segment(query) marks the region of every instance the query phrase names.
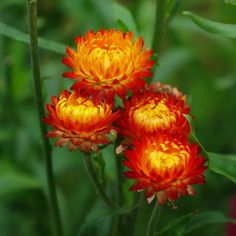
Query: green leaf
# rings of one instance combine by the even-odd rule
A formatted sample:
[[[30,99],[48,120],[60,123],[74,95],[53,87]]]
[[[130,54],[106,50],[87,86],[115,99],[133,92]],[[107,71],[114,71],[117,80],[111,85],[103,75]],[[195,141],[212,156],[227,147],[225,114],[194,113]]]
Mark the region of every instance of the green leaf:
[[[100,236],[107,235],[107,231],[109,227],[112,217],[122,214],[127,214],[129,213],[138,207],[137,205],[133,207],[129,208],[124,207],[115,210],[113,209],[108,209],[102,204],[104,203],[98,203],[91,211],[86,217],[84,222],[80,227],[79,231],[76,236],[89,236],[91,235],[96,236]]]
[[[227,4],[236,5],[236,1],[234,0],[225,0],[226,5]]]
[[[14,193],[15,192],[27,189],[38,188],[41,186],[39,181],[32,176],[17,170],[10,164],[2,161],[0,164],[0,197],[5,195]]]
[[[207,225],[217,223],[232,223],[236,224],[236,220],[225,216],[225,215],[220,212],[214,211],[206,211],[208,212],[204,212],[197,214],[194,216],[192,218],[188,223],[186,228],[185,233],[187,235],[191,235],[188,233],[192,232],[192,231]]]
[[[185,11],[184,10],[183,15],[189,16],[193,21],[196,24],[201,28],[207,32],[219,35],[231,38],[236,38],[236,25],[230,24],[226,24],[218,22],[208,20],[198,16],[190,12]]]
[[[205,211],[207,212],[202,212],[197,214],[195,213],[190,213],[172,222],[163,230],[154,234],[157,236],[175,236],[192,235],[188,233],[190,233],[195,230],[207,225],[217,223],[235,223],[236,225],[236,220],[225,216],[225,215],[220,212],[214,211]]]
[[[30,42],[29,35],[22,32],[12,27],[0,22],[0,35],[5,35],[3,36],[9,37],[13,39],[21,42],[28,43]],[[56,52],[62,54],[64,54],[66,49],[66,46],[62,44],[58,43],[39,37],[38,40],[39,47]]]
[[[227,155],[212,153],[206,151],[206,150],[200,142],[196,135],[195,131],[192,117],[189,115],[185,115],[186,118],[189,122],[191,127],[191,131],[189,137],[190,140],[197,143],[202,149],[203,155],[207,158],[208,162],[208,166],[210,170],[214,172],[222,175],[229,179],[235,183],[236,183],[236,155]]]
[[[120,96],[115,95],[115,109],[119,108],[120,106],[120,108],[124,108],[123,100],[119,97]]]
[[[235,183],[236,183],[236,155],[227,155],[212,153],[209,152],[208,155],[209,161],[208,166],[209,164],[209,169],[214,172],[222,175],[229,179]]]
[[[206,150],[200,142],[198,138],[197,137],[193,121],[192,117],[189,115],[184,115],[185,117],[188,121],[190,125],[191,129],[190,136],[189,134],[189,139],[193,142],[197,143],[201,148],[203,153],[208,160],[208,154]]]
[[[114,17],[115,21],[122,19],[122,23],[125,25],[128,30],[134,32],[135,36],[139,35],[137,27],[133,17],[129,10],[123,6],[117,3],[113,3],[113,7]]]
[[[118,26],[118,28],[122,30],[124,32],[128,32],[129,31],[128,27],[121,19],[117,19],[116,22]]]
[[[161,231],[154,234],[157,236],[177,236],[184,235],[184,232],[186,228],[187,224],[193,216],[193,213],[190,213],[186,215],[181,217],[176,220],[172,222],[165,228]]]
[[[166,18],[165,20],[169,23],[176,15],[178,11],[180,4],[180,0],[169,0],[167,3],[166,7],[165,18]]]
[[[102,152],[97,153],[99,154],[94,155],[93,160],[95,161],[97,169],[98,169],[98,173],[99,179],[101,183],[105,188],[106,184],[105,171],[105,162],[103,158]]]
[[[172,48],[174,49],[170,49],[162,56],[160,65],[157,61],[158,65],[154,73],[153,80],[152,79],[153,82],[160,81],[165,81],[175,76],[179,69],[185,66],[193,57],[193,52],[185,48]]]

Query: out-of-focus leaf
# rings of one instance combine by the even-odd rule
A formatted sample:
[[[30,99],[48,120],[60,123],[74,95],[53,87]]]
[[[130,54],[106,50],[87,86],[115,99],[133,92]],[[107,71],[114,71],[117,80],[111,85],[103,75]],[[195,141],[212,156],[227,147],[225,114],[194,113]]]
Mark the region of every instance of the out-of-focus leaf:
[[[198,138],[197,137],[193,121],[192,117],[189,115],[184,115],[188,121],[190,125],[191,129],[190,136],[189,134],[189,139],[194,142],[195,142],[201,147],[202,151],[207,159],[208,159],[208,154],[206,150],[200,142]]]
[[[196,135],[196,134],[193,123],[192,117],[188,115],[185,115],[189,122],[191,127],[190,139],[195,142],[202,148],[202,152],[203,152],[208,161],[208,166],[210,170],[214,172],[222,175],[229,179],[235,183],[236,183],[236,155],[225,155],[207,152],[205,148],[202,145]]]
[[[105,162],[102,155],[102,152],[100,152],[93,157],[93,158],[96,164],[97,164],[98,174],[100,181],[104,187],[106,185],[105,170]]]
[[[208,20],[198,16],[190,12],[185,11],[184,10],[183,15],[189,16],[199,27],[208,32],[211,33],[223,36],[232,38],[236,38],[236,25],[230,24],[226,24],[218,22]]]
[[[6,141],[12,138],[13,135],[12,132],[9,131],[9,129],[1,127],[0,130],[0,140],[1,142]]]
[[[105,208],[107,207],[100,203],[98,203],[92,211],[87,216],[84,222],[81,226],[77,235],[78,236],[89,236],[91,235],[96,236],[100,236],[107,235],[103,233],[107,230],[106,224],[105,226],[103,222],[107,222],[111,220],[111,217],[122,214],[125,214],[129,213],[138,207],[138,205],[129,208],[125,207],[124,207],[117,209],[107,209]]]
[[[106,146],[103,150],[102,148],[102,153],[106,166],[106,173],[109,178],[114,179],[116,178],[116,171],[115,162],[115,158],[118,158],[115,156],[115,152],[114,147],[113,145],[110,145]]]
[[[25,43],[29,43],[29,35],[22,32],[12,27],[0,22],[0,34]],[[66,46],[62,44],[55,42],[39,37],[38,44],[39,42],[39,47],[56,52],[64,55]]]
[[[81,225],[77,234],[77,236],[91,236],[89,235],[98,236],[107,235],[109,229],[109,223],[111,219],[111,217],[107,216],[107,212],[109,211],[101,202],[91,209],[91,210],[87,215],[83,224]]]
[[[193,58],[193,54],[190,51],[183,48],[175,48],[170,50],[165,54],[163,56],[159,61],[161,61],[154,74],[153,79],[154,83],[156,81],[165,81],[171,77],[171,76],[175,75],[179,68],[186,65],[187,62]],[[170,69],[171,67],[171,71]]]
[[[2,161],[0,164],[0,196],[3,196],[7,194],[11,194],[14,192],[23,190],[27,189],[31,189],[40,188],[40,184],[38,180],[31,176],[25,173],[23,173],[15,169],[14,167],[7,163]]]
[[[158,236],[179,236],[184,235],[184,232],[186,228],[187,224],[193,216],[193,213],[190,213],[172,222],[165,228],[161,231],[156,233],[155,235]]]
[[[217,78],[217,79],[215,83],[215,88],[219,90],[227,90],[231,89],[236,86],[236,78],[234,73],[230,74],[229,74],[222,76],[224,77]]]
[[[209,164],[209,169],[216,173],[220,174],[224,176],[229,179],[235,183],[236,183],[236,155],[227,155],[212,153],[208,152]]]
[[[18,5],[22,5],[23,2],[20,0],[1,0],[0,3],[0,10],[4,9],[5,8],[10,6],[11,5],[17,6]]]
[[[121,5],[117,3],[113,3],[114,20],[116,21],[118,19],[122,19],[122,21],[128,28],[128,30],[134,32],[134,33],[137,37],[138,33],[139,35],[138,30],[136,24],[132,15],[128,9]]]
[[[236,1],[234,0],[224,0],[226,4],[236,5]]]
[[[197,214],[191,218],[191,219],[187,224],[187,226],[185,232],[186,235],[190,235],[189,233],[197,229],[210,224],[223,223],[232,223],[236,224],[236,220],[225,216],[223,213],[215,211],[208,211],[204,212]]]
[[[91,1],[94,6],[94,7],[107,22],[111,21],[112,17],[112,12],[113,11],[107,10],[112,8],[112,0],[102,0],[104,1],[91,0]]]
[[[169,0],[166,7],[165,20],[168,22],[170,22],[175,16],[179,8],[180,4],[180,0]]]
[[[120,19],[118,19],[116,20],[118,27],[119,28],[124,32],[128,32],[129,31],[128,26]]]
[[[214,211],[205,211],[207,212],[202,212],[197,214],[191,213],[188,214],[178,219],[171,223],[163,230],[154,234],[157,236],[177,236],[190,235],[191,232],[202,227],[210,224],[219,223],[236,223],[236,220],[225,216],[225,215],[220,212]]]

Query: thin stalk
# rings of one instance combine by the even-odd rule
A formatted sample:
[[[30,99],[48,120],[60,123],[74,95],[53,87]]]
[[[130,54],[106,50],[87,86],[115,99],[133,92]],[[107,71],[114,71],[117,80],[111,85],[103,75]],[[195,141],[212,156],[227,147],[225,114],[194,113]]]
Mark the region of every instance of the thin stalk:
[[[110,199],[107,195],[99,181],[97,177],[97,175],[95,171],[92,163],[91,158],[89,154],[85,154],[83,159],[85,168],[86,171],[91,180],[91,181],[105,203],[111,208],[117,208],[117,205],[113,202]]]
[[[155,53],[159,53],[161,48],[162,40],[163,36],[164,26],[165,8],[166,0],[156,0],[156,11],[154,33],[152,45],[152,47]]]
[[[159,218],[161,213],[161,209],[162,209],[157,200],[154,207],[154,208],[150,217],[148,223],[147,229],[146,236],[153,236],[155,232]]]
[[[118,206],[123,206],[123,192],[122,188],[123,182],[123,177],[122,166],[121,157],[116,155],[116,152],[115,154],[115,158],[117,181],[117,202]],[[117,235],[124,235],[123,233],[125,221],[128,218],[124,215],[120,214],[116,216],[115,215],[116,221],[116,228]],[[117,145],[116,144],[114,148],[116,148]]]
[[[28,17],[29,23],[30,45],[30,50],[33,75],[34,93],[36,106],[38,111],[40,127],[43,145],[43,151],[45,160],[47,181],[49,193],[49,199],[53,215],[55,226],[56,236],[62,236],[63,234],[62,226],[61,221],[58,204],[56,193],[55,183],[53,174],[53,170],[51,152],[51,148],[48,140],[45,136],[47,132],[47,127],[41,120],[45,117],[44,105],[43,101],[41,80],[40,71],[40,67],[38,45],[37,20],[37,0],[28,0]]]
[[[122,181],[123,176],[122,169],[122,163],[120,159],[120,157],[116,156],[115,157],[116,161],[116,165],[117,179],[117,204],[120,206],[122,206],[123,202],[122,185],[123,179]]]
[[[141,213],[142,215],[143,205],[145,198],[144,194],[139,192],[135,192],[135,200],[134,205],[138,204],[138,208],[133,211],[131,225],[132,225],[131,230],[132,233],[129,235],[135,236],[136,234],[136,230]]]

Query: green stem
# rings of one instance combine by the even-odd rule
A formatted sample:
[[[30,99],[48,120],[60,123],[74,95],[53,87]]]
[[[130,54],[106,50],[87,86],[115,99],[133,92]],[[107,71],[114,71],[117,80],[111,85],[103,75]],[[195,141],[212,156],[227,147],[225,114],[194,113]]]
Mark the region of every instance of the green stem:
[[[152,47],[155,53],[159,53],[161,48],[162,40],[163,35],[164,27],[165,8],[166,0],[156,0],[156,13],[155,24],[153,40]]]
[[[151,215],[149,219],[147,229],[146,236],[153,236],[155,232],[159,218],[161,213],[161,209],[162,209],[157,200],[156,203]]]
[[[131,230],[132,230],[130,235],[135,236],[136,234],[138,224],[139,218],[140,220],[140,215],[142,215],[143,205],[145,198],[144,194],[143,194],[139,192],[135,192],[135,200],[134,205],[136,205],[137,203],[138,207],[133,211],[131,225],[132,225]]]
[[[46,169],[47,181],[49,193],[49,198],[51,207],[53,214],[55,224],[55,228],[57,236],[62,236],[63,234],[62,226],[60,216],[58,204],[57,199],[54,179],[51,153],[51,149],[49,141],[45,136],[47,132],[47,127],[41,120],[45,117],[44,105],[42,93],[42,89],[40,71],[39,55],[38,46],[37,20],[37,0],[28,0],[28,12],[29,24],[30,44],[31,64],[32,62],[33,78],[34,90],[35,100],[38,112],[39,118],[40,127],[42,138]]]
[[[122,206],[123,202],[122,186],[122,181],[123,183],[122,178],[123,178],[122,173],[122,163],[120,159],[120,157],[116,156],[115,155],[116,163],[117,179],[117,202],[119,206]]]
[[[85,168],[86,171],[98,193],[99,193],[105,203],[111,208],[117,208],[117,205],[111,201],[105,192],[103,188],[98,179],[93,166],[90,155],[89,154],[85,154],[83,159]]]
[[[123,192],[122,188],[123,182],[123,177],[122,166],[121,157],[115,154],[116,169],[117,181],[117,202],[118,206],[123,206]],[[123,234],[124,228],[124,221],[128,218],[124,215],[120,214],[115,217],[116,219],[116,229],[117,227],[116,233],[119,235],[125,235]],[[115,145],[114,148],[118,147],[117,146],[115,141]]]

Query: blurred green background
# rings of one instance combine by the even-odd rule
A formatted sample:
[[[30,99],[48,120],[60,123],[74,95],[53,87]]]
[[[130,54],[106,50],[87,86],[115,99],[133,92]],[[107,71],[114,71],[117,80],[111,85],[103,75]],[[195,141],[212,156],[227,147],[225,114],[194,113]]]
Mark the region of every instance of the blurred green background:
[[[167,24],[161,50],[158,54],[159,65],[154,75],[154,80],[169,83],[186,93],[192,106],[192,113],[195,117],[197,133],[199,138],[208,151],[222,153],[236,153],[236,45],[235,40],[229,39],[206,33],[200,29],[188,18],[181,15],[181,11],[188,10],[206,18],[226,23],[236,24],[236,6],[227,4],[222,0],[180,0],[176,14]],[[28,45],[0,35],[0,236],[31,236],[54,235],[51,216],[48,203],[45,174],[37,112],[34,103],[32,76]],[[38,7],[38,27],[40,36],[60,43],[74,46],[74,39],[76,35],[82,35],[87,31],[91,29],[97,30],[101,28],[117,28],[116,19],[118,17],[125,22],[131,16],[122,6],[127,8],[132,14],[136,26],[131,23],[130,27],[137,30],[144,38],[146,47],[151,47],[155,15],[155,0],[127,0],[119,1],[120,6],[115,5],[113,0],[40,0]],[[70,152],[65,148],[53,148],[53,160],[60,206],[63,222],[64,230],[68,236],[75,235],[80,229],[80,235],[106,235],[111,216],[107,215],[99,217],[104,207],[92,186],[84,170],[81,156],[79,152]],[[196,187],[198,194],[194,197],[182,197],[176,203],[179,209],[173,210],[166,205],[163,210],[159,225],[160,230],[173,220],[189,212],[209,210],[219,211],[229,215],[229,201],[236,192],[235,185],[224,177],[207,171],[207,184]],[[41,73],[44,86],[45,103],[49,101],[52,95],[58,95],[63,88],[69,88],[71,81],[62,77],[62,73],[68,69],[60,63],[63,55],[51,51],[40,49]],[[20,0],[0,0],[0,21],[21,31],[27,33],[27,2]],[[111,184],[109,189],[112,193],[112,182],[115,186],[114,162],[112,146],[103,151],[105,160],[107,177]],[[190,235],[226,235],[226,226],[222,224],[197,230]],[[143,236],[146,229],[147,220],[154,205],[145,205],[142,210],[143,214],[139,219],[137,236]],[[128,182],[124,188],[127,204],[131,202]],[[92,231],[87,230],[92,223]]]

